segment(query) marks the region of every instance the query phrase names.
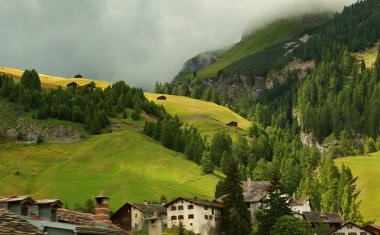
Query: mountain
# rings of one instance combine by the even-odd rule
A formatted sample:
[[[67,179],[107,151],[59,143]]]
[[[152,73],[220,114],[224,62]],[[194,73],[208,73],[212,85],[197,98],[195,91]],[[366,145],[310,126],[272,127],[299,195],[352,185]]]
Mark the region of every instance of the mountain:
[[[212,87],[219,92],[227,93],[231,97],[255,94],[257,89],[262,89],[263,78],[275,62],[277,58],[296,47],[300,44],[308,40],[309,36],[331,18],[330,13],[315,15],[306,15],[298,17],[294,17],[278,20],[262,28],[255,31],[248,30],[244,32],[241,41],[229,47],[226,47],[219,50],[202,53],[186,62],[183,69],[174,79],[172,83],[178,90],[180,85],[185,84],[189,86],[191,91],[197,84],[205,88]]]

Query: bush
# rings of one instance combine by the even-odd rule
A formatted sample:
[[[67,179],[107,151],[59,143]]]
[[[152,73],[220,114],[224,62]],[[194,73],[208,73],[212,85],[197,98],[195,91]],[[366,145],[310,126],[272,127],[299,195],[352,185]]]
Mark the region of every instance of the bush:
[[[309,224],[305,221],[294,217],[295,216],[283,216],[279,218],[278,218],[270,234],[273,235],[307,235],[312,234],[311,228]]]
[[[20,131],[17,133],[16,139],[17,137],[17,140],[21,141],[25,139],[25,134]]]
[[[127,119],[128,117],[127,112],[125,110],[123,113],[123,119]]]
[[[42,135],[40,134],[39,134],[36,141],[37,144],[42,144],[44,141],[44,139]]]
[[[140,111],[135,109],[131,114],[132,119],[136,121],[137,120],[139,119],[141,115],[140,116]]]

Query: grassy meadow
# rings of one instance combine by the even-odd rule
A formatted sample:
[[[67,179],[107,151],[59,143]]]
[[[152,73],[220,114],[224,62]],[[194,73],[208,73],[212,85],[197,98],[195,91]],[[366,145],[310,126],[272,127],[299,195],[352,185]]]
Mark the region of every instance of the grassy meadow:
[[[59,86],[66,87],[66,85],[72,82],[76,82],[79,86],[85,85],[91,82],[91,81],[95,82],[96,86],[98,87],[105,88],[109,85],[111,85],[111,83],[105,81],[88,79],[86,78],[66,78],[54,76],[47,75],[40,73],[39,74],[39,75],[41,82],[42,87],[47,88],[55,88]],[[12,76],[15,81],[15,82],[19,82],[20,79],[24,71],[24,70],[17,69],[13,68],[1,67],[0,69],[0,73],[5,74]]]
[[[100,190],[104,190],[112,199],[110,204],[112,210],[116,209],[126,201],[158,200],[163,193],[169,198],[173,198],[177,196],[197,196],[207,198],[213,198],[215,186],[220,176],[214,175],[203,175],[198,165],[185,159],[183,155],[167,149],[149,138],[137,133],[129,131],[122,131],[90,137],[86,140],[70,144],[47,143],[41,145],[33,144],[16,144],[12,143],[0,145],[0,180],[7,184],[0,184],[0,195],[23,194],[30,194],[36,198],[59,198],[71,208],[75,202],[82,202],[98,194]]]
[[[339,168],[343,163],[350,168],[354,176],[358,176],[358,189],[361,191],[359,200],[362,200],[360,207],[360,211],[366,220],[375,220],[376,224],[380,224],[380,212],[377,208],[379,207],[380,199],[380,185],[378,181],[380,177],[380,152],[370,154],[336,159],[335,162]]]
[[[148,99],[153,101],[158,104],[162,104],[168,112],[173,115],[177,114],[181,121],[190,125],[196,126],[202,134],[210,137],[215,133],[223,130],[233,134],[239,131],[236,128],[225,125],[231,121],[236,121],[241,129],[240,131],[248,129],[251,124],[248,120],[235,113],[226,107],[215,104],[215,103],[198,100],[182,96],[166,95],[167,99],[165,100],[157,100],[157,97],[161,94],[145,93],[145,95]]]

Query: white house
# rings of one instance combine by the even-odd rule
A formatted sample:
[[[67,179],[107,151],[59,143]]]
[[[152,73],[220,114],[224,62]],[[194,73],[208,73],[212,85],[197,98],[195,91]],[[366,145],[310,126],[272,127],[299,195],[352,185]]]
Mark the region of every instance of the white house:
[[[360,226],[350,222],[349,222],[347,223],[346,223],[341,226],[333,231],[332,232],[331,234],[334,235],[372,235],[376,234]]]
[[[216,235],[220,233],[221,210],[223,207],[220,203],[203,200],[196,198],[188,198],[178,197],[164,206],[167,208],[167,224],[168,228],[179,227],[181,221],[185,229],[193,232],[197,234],[208,235]]]
[[[293,212],[303,214],[303,212],[307,212],[311,211],[310,202],[310,200],[308,199],[298,199],[293,197],[291,198],[290,198],[288,202],[290,207],[292,211]]]

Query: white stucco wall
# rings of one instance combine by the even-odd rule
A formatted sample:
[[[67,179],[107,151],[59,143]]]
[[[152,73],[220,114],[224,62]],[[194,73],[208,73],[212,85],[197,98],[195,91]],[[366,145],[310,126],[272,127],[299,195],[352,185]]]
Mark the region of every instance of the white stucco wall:
[[[219,221],[215,221],[215,217],[221,218],[220,210],[215,208],[213,209],[209,207],[207,210],[203,206],[199,206],[191,202],[184,200],[180,200],[170,205],[167,209],[167,220],[168,228],[178,227],[180,222],[179,216],[183,216],[182,223],[185,229],[192,231],[195,233],[199,233],[203,235],[212,235],[217,234],[217,228],[216,224],[219,224]],[[176,210],[172,211],[171,208],[172,206],[176,206]],[[178,210],[178,206],[183,206],[183,210]],[[189,218],[189,215],[194,215],[194,218],[192,219]],[[189,209],[189,205],[193,205],[193,209]],[[176,216],[176,220],[172,220],[172,216]],[[212,219],[205,219],[205,215],[209,218],[212,217]]]
[[[143,223],[143,213],[139,210],[134,207],[132,207],[131,212],[131,224],[132,230],[136,230],[137,231],[142,229]]]
[[[358,235],[370,235],[372,234],[368,232],[361,228],[354,225],[349,224],[347,225],[346,225],[341,228],[333,233],[331,234],[335,235],[339,234],[339,235],[343,234],[345,235],[349,235],[349,233],[356,233]]]

